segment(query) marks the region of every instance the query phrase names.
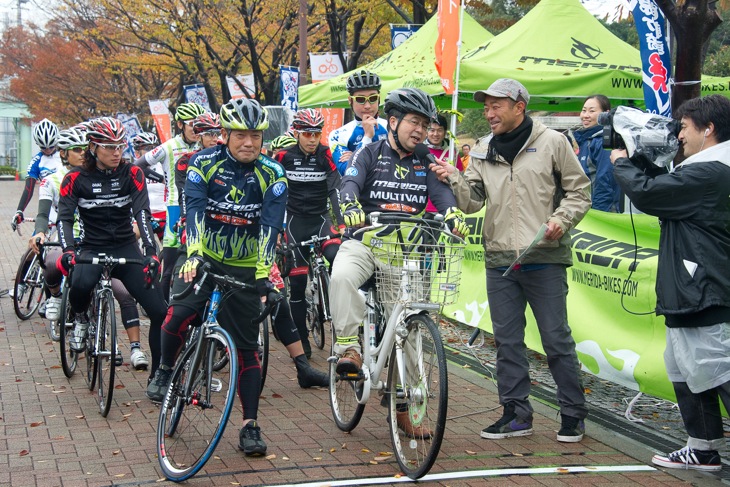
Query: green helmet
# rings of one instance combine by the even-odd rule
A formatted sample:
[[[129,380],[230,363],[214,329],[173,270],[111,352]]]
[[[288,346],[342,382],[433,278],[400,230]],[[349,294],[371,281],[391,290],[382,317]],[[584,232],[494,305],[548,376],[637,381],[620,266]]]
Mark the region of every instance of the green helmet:
[[[230,130],[264,130],[269,127],[268,115],[266,109],[261,106],[256,100],[245,98],[241,98],[231,100],[220,108],[220,122],[223,128]]]
[[[198,116],[207,113],[205,109],[202,105],[195,103],[183,103],[176,108],[175,117],[175,121],[185,121],[194,119]]]
[[[271,143],[271,149],[276,150],[291,146],[297,143],[297,140],[293,137],[286,135],[282,135],[275,138]]]

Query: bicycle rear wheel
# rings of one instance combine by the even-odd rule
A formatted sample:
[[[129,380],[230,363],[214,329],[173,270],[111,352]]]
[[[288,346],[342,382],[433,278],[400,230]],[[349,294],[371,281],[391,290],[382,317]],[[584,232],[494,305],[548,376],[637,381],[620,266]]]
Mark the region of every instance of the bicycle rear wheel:
[[[98,344],[95,356],[95,363],[97,383],[97,395],[100,413],[104,418],[109,414],[114,389],[116,344],[116,322],[114,300],[111,290],[109,289],[102,292],[98,302],[98,324],[97,328]]]
[[[258,343],[259,349],[258,351],[261,368],[261,390],[263,390],[267,375],[269,354],[269,333],[270,325],[273,329],[273,323],[269,323],[272,319],[270,315],[260,322],[259,327]]]
[[[402,472],[415,480],[428,473],[438,455],[444,435],[448,402],[448,373],[442,340],[437,326],[428,315],[416,315],[407,318],[405,324],[408,335],[403,342],[403,347],[400,351],[395,344],[390,357],[389,374],[386,394],[389,399],[389,417],[388,422],[395,455]]]
[[[363,380],[347,380],[340,378],[336,372],[336,361],[330,363],[330,368],[329,375],[330,379],[329,390],[330,404],[332,411],[334,420],[339,429],[346,432],[352,431],[359,423],[366,405],[358,403],[358,399],[362,397],[364,382]],[[331,334],[331,356],[336,356],[334,349],[334,345],[336,342],[336,336],[333,326]]]
[[[203,340],[199,365],[193,364],[195,346],[186,348],[172,374],[170,385],[161,406],[157,432],[157,447],[159,463],[166,477],[170,480],[180,482],[193,476],[205,465],[215,449],[223,434],[235,400],[238,365],[235,345],[229,335],[220,326],[213,326]],[[216,350],[221,343],[228,356],[227,365],[218,371],[213,370],[213,364],[216,360]]]
[[[61,304],[59,322],[60,320],[59,331],[60,335],[59,348],[61,364],[64,374],[67,378],[71,378],[76,371],[78,355],[70,349],[70,341],[75,324],[75,316],[68,301],[68,296],[69,288],[64,286]]]
[[[22,320],[27,320],[34,314],[39,307],[43,289],[43,276],[38,257],[31,249],[28,249],[21,259],[16,275],[14,287],[13,305],[17,317]]]

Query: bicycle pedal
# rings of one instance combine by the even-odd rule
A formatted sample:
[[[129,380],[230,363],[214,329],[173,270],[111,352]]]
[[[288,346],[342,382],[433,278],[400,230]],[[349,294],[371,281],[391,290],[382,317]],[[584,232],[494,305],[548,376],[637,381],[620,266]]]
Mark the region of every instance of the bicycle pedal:
[[[221,392],[221,391],[223,387],[221,380],[216,378],[211,378],[211,382],[210,387],[212,392]]]
[[[340,380],[349,381],[359,381],[364,379],[365,378],[362,372],[363,371],[360,371],[356,373],[343,373],[337,374],[337,375]]]

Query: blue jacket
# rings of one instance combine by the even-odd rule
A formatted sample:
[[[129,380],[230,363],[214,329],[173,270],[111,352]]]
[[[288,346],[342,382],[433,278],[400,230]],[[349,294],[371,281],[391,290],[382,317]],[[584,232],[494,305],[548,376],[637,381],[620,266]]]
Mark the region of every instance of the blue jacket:
[[[610,161],[610,152],[603,149],[602,134],[603,127],[598,125],[589,128],[576,130],[573,134],[579,146],[578,158],[585,172],[591,180],[592,204],[593,209],[612,212],[618,212],[621,194],[620,189],[614,179],[613,172],[613,166]]]

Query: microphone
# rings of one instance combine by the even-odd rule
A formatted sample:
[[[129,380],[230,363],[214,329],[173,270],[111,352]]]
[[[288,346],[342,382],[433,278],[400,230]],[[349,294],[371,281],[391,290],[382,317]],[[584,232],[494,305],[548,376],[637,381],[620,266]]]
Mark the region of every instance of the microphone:
[[[422,143],[419,143],[415,145],[414,153],[418,158],[420,160],[424,160],[430,162],[428,163],[439,165],[439,164],[435,158],[431,153],[426,145]]]

